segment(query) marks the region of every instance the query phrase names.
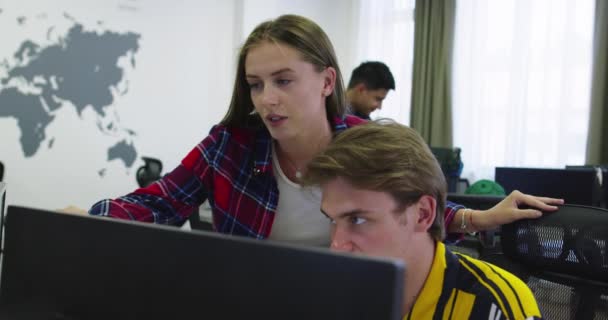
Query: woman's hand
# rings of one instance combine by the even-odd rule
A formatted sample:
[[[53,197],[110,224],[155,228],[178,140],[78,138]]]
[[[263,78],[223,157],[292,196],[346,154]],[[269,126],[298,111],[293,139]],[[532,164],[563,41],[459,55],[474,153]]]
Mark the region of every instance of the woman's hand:
[[[56,210],[56,211],[64,213],[75,214],[88,215],[88,211],[78,207],[70,205],[71,206],[65,207],[66,208]]]
[[[564,203],[564,199],[560,199],[545,197],[541,197],[525,194],[516,190],[509,194],[506,198],[490,209],[484,211],[472,210],[468,214],[472,215],[472,227],[478,231],[491,230],[497,228],[502,225],[507,224],[522,219],[537,218],[543,215],[541,211],[554,211],[558,209],[556,205],[560,205]],[[519,209],[521,205],[532,207],[541,210],[531,209]]]

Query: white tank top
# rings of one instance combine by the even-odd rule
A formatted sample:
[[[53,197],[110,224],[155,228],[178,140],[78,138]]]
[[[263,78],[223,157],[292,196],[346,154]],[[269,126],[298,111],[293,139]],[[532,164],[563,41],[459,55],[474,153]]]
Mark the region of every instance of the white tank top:
[[[272,151],[272,156],[273,172],[277,181],[279,193],[279,197],[278,204],[271,232],[268,239],[278,241],[301,245],[329,247],[330,239],[330,221],[320,212],[321,194],[320,188],[304,188],[288,179],[281,168],[273,144]]]

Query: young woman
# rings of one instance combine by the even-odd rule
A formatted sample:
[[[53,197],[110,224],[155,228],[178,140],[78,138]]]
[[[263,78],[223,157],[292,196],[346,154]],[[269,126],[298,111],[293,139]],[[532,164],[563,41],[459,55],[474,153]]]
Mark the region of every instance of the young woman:
[[[214,229],[219,232],[302,244],[325,246],[329,245],[329,223],[320,210],[320,191],[301,188],[298,182],[306,165],[315,155],[329,144],[333,136],[363,121],[355,117],[345,115],[345,101],[342,77],[333,47],[324,31],[315,22],[296,15],[285,15],[258,25],[249,36],[240,51],[232,98],[228,111],[221,123],[212,128],[209,135],[184,158],[179,166],[160,180],[147,187],[113,200],[101,200],[90,209],[89,214],[165,224],[181,225],[207,198],[212,209]],[[476,221],[476,226],[490,227],[534,214],[534,212],[517,210],[517,203],[523,202],[546,210],[555,208],[546,204],[554,200],[519,194],[510,196],[498,206],[485,213],[466,210],[461,206],[449,203],[445,212],[445,222],[449,231],[461,231],[461,221]],[[457,214],[464,215],[462,219],[454,219]]]

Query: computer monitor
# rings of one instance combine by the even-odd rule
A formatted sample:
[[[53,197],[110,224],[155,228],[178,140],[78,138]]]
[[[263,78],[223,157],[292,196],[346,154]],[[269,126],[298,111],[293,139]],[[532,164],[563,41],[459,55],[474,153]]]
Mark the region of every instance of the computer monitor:
[[[0,308],[44,315],[58,314],[67,319],[193,319],[397,319],[401,318],[404,265],[399,261],[333,253],[326,249],[304,248],[201,231],[189,232],[170,227],[97,217],[65,214],[13,206],[8,206],[5,250],[0,287]]]
[[[495,172],[495,181],[503,187],[507,193],[517,190],[529,194],[559,198],[563,198],[567,204],[574,204],[592,206],[599,206],[601,201],[600,196],[602,192],[598,188],[596,173],[590,170],[564,169],[526,168],[502,167],[496,167]]]
[[[595,194],[594,197],[595,199],[599,199],[599,203],[598,207],[608,208],[608,165],[567,165],[565,169],[572,170],[577,170],[590,171],[595,173],[596,177],[597,187],[599,194]]]

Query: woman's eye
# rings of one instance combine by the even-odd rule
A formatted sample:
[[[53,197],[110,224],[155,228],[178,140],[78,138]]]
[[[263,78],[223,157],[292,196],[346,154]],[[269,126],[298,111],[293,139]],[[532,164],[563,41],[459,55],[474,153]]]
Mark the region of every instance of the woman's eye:
[[[292,80],[284,79],[279,79],[275,82],[279,85],[286,85],[290,83],[291,81]]]
[[[251,90],[257,90],[262,86],[258,83],[250,83],[248,84],[250,89]]]

